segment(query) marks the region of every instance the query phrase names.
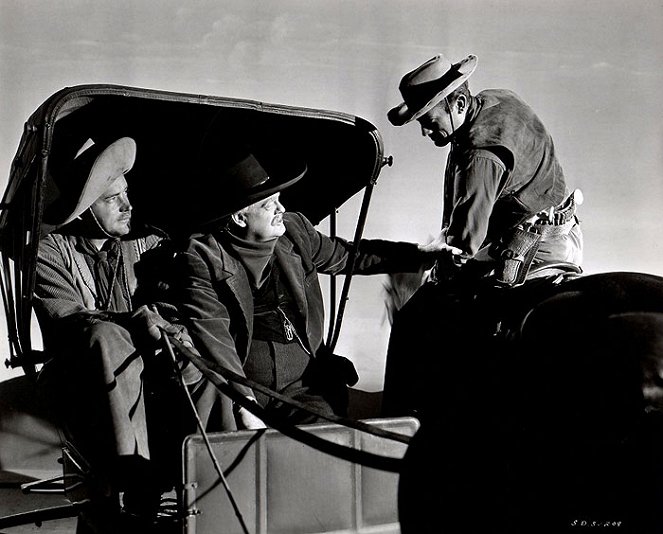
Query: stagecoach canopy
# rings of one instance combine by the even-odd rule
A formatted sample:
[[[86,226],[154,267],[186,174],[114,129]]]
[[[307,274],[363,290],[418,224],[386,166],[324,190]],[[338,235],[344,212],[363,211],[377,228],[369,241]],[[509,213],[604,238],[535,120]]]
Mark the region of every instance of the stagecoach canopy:
[[[85,141],[105,142],[125,136],[134,138],[138,146],[135,165],[127,176],[133,206],[140,222],[162,229],[171,236],[180,237],[204,229],[204,222],[214,216],[215,202],[225,190],[222,175],[197,173],[195,168],[203,150],[216,150],[220,161],[249,146],[269,166],[277,166],[291,158],[305,160],[308,170],[303,179],[281,195],[288,210],[301,211],[316,225],[362,189],[370,191],[384,162],[382,141],[378,130],[365,119],[339,112],[303,108],[230,98],[178,93],[111,85],[85,85],[66,88],[49,97],[27,121],[11,170],[0,216],[0,254],[2,258],[2,286],[9,336],[11,366],[22,365],[28,374],[34,370],[30,333],[31,303],[34,284],[36,251],[39,237],[54,228],[48,219],[48,208],[58,197],[58,180],[66,179],[63,170]]]

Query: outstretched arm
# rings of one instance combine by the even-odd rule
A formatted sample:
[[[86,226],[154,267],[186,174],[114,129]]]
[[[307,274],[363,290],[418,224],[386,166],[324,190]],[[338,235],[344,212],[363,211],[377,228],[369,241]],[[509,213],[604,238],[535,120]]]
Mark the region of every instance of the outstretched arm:
[[[442,235],[428,245],[421,245],[414,243],[374,239],[364,239],[360,242],[359,251],[354,269],[354,273],[366,275],[383,273],[414,272],[432,267],[435,260],[441,255],[459,249],[447,246]],[[330,274],[344,274],[350,269],[349,265],[353,244],[339,237],[329,237],[316,230],[310,222],[301,214],[289,213],[290,233],[300,247],[309,247],[308,253],[319,272]]]

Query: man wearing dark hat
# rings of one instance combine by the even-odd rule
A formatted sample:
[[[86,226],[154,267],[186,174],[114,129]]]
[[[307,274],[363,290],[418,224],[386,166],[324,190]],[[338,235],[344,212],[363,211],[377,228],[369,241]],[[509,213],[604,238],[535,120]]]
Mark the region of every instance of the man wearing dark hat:
[[[133,495],[147,495],[154,501],[159,495],[158,489],[150,490],[157,482],[151,459],[154,453],[148,439],[144,377],[148,357],[154,353],[162,329],[190,343],[183,327],[170,324],[148,303],[135,303],[134,298],[138,284],[136,268],[144,254],[157,246],[162,239],[154,234],[130,239],[132,211],[125,174],[132,168],[136,155],[136,144],[132,138],[124,137],[109,144],[87,141],[57,181],[61,194],[50,213],[53,230],[39,241],[35,294],[35,310],[41,326],[45,349],[54,356],[44,367],[41,379],[54,384],[67,433],[99,476],[108,478],[114,489],[136,490]]]
[[[226,193],[219,201],[219,218],[212,233],[191,239],[185,252],[178,254],[181,310],[194,342],[202,357],[326,414],[344,411],[343,402],[336,403],[338,390],[322,367],[329,361],[323,344],[324,308],[318,273],[346,274],[352,245],[341,238],[330,238],[322,234],[300,213],[286,213],[280,199],[280,192],[300,179],[306,172],[305,164],[296,165],[281,174],[269,174],[256,155],[247,152],[225,168],[217,168],[218,179],[226,184]],[[426,246],[377,240],[361,240],[355,268],[357,274],[418,271],[425,262],[431,263],[444,246],[441,241]],[[273,416],[280,417],[295,424],[316,422],[316,416],[295,410],[249,387],[236,385],[236,389],[249,398],[254,399]],[[229,403],[219,407],[225,415],[224,428],[242,427],[255,428],[263,425],[245,409],[235,410],[234,417],[229,416]],[[341,391],[358,379],[350,368]]]
[[[532,109],[513,92],[501,89],[485,90],[475,95],[470,93],[467,81],[477,66],[477,58],[473,54],[454,64],[440,54],[405,75],[399,86],[404,102],[389,111],[388,118],[393,125],[401,126],[415,120],[419,122],[423,135],[430,138],[437,147],[451,145],[444,180],[443,225],[448,244],[462,250],[462,260],[469,258],[485,261],[497,283],[506,286],[519,285],[531,276],[530,266],[553,266],[561,263],[579,266],[582,258],[582,237],[575,211],[576,204],[582,202],[578,191],[570,195],[562,169],[557,159],[552,138]]]

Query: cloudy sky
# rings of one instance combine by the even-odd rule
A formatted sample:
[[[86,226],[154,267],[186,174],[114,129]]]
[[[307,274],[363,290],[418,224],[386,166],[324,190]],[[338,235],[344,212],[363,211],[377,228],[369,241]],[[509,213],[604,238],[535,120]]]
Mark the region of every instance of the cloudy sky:
[[[586,199],[581,212],[586,242],[586,271],[633,270],[663,274],[663,252],[660,217],[663,194],[663,98],[663,3],[651,0],[423,0],[294,0],[158,1],[0,0],[0,186],[4,191],[11,160],[18,146],[24,120],[50,95],[63,87],[86,83],[108,83],[232,97],[342,111],[361,116],[376,125],[383,135],[386,153],[394,156],[395,166],[383,170],[373,199],[366,236],[424,241],[438,230],[441,213],[441,178],[446,152],[422,138],[416,126],[393,128],[386,122],[386,110],[400,102],[397,86],[401,75],[441,51],[455,61],[472,52],[479,56],[479,67],[469,82],[473,91],[497,87],[513,89],[534,107],[552,133],[570,186],[582,188]],[[381,278],[354,281],[347,322],[338,349],[354,358],[363,376],[361,385],[367,389],[379,389],[386,341]],[[353,198],[341,212],[340,235],[351,236],[359,200]]]

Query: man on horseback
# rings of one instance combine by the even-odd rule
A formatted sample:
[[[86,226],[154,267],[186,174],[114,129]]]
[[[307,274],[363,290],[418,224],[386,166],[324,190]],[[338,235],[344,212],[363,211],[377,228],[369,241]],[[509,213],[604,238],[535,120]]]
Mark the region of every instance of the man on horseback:
[[[557,159],[552,138],[532,109],[512,91],[491,88],[472,96],[467,81],[477,66],[477,58],[473,54],[454,64],[440,54],[405,75],[401,80],[400,89],[404,102],[389,111],[388,117],[392,124],[399,126],[418,120],[423,136],[429,137],[437,147],[450,146],[444,181],[443,224],[449,245],[462,250],[461,261],[471,258],[488,264],[497,283],[509,286],[522,284],[528,276],[531,267],[561,264],[580,265],[582,256],[582,237],[575,211],[578,195],[570,195],[562,169]]]
[[[531,301],[561,275],[581,272],[582,235],[575,212],[581,200],[579,192],[570,193],[550,135],[533,110],[511,90],[489,89],[472,96],[467,81],[476,68],[478,59],[473,54],[454,64],[440,54],[405,75],[399,86],[404,101],[389,111],[388,118],[396,127],[418,120],[423,135],[430,138],[437,147],[450,146],[444,179],[443,228],[448,246],[457,250],[435,265],[430,281],[406,304],[394,321],[388,353],[383,408],[386,415],[400,414],[424,402],[414,399],[425,391],[416,378],[409,380],[403,376],[429,376],[431,362],[421,358],[417,361],[424,369],[413,370],[408,354],[424,354],[443,339],[450,355],[466,350],[469,341],[490,351],[495,341],[509,337]],[[459,370],[446,368],[444,372],[451,381]]]
[[[553,524],[534,498],[525,505],[520,504],[529,497],[523,480],[534,480],[530,487],[544,487],[551,477],[542,477],[544,483],[526,477],[536,464],[522,450],[553,451],[531,437],[550,434],[545,424],[535,428],[539,405],[529,413],[525,383],[535,392],[545,383],[564,390],[563,399],[571,385],[563,380],[548,381],[549,367],[567,353],[580,360],[575,350],[583,338],[561,322],[575,324],[567,308],[530,325],[528,342],[522,342],[521,326],[530,309],[554,293],[558,281],[579,272],[582,259],[582,236],[575,210],[581,199],[578,192],[570,193],[550,135],[533,110],[511,90],[491,89],[472,95],[466,82],[478,65],[474,54],[454,64],[440,54],[405,75],[399,84],[403,102],[389,111],[388,118],[397,127],[418,120],[423,135],[438,147],[450,146],[444,178],[443,225],[448,245],[461,251],[438,263],[431,277],[395,316],[388,350],[383,407],[384,416],[416,414],[423,423],[402,474],[399,510],[403,532],[430,532],[442,524],[451,532],[518,532],[531,530],[530,518],[544,519],[543,525]],[[423,494],[416,489],[426,477],[441,481],[439,491]],[[551,395],[551,414],[556,414],[557,397]],[[479,509],[486,522],[473,518]]]

